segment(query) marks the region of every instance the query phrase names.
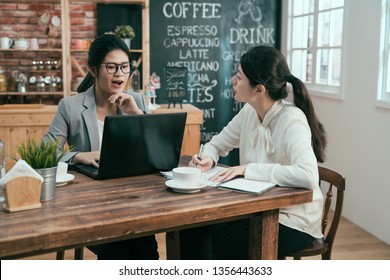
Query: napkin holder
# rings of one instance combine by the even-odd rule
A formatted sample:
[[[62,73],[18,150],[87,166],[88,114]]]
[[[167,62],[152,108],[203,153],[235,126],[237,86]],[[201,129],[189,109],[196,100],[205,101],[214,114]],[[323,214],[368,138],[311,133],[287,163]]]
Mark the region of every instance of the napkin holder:
[[[4,209],[8,212],[13,212],[32,209],[41,208],[40,197],[42,185],[42,181],[34,177],[22,176],[10,180],[5,184],[5,188],[3,190],[5,198],[5,204]]]

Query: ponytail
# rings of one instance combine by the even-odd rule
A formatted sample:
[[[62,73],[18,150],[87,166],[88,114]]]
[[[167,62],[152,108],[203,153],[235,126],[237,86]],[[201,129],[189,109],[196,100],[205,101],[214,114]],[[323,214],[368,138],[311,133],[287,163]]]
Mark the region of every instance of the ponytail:
[[[77,92],[80,93],[85,91],[89,88],[95,83],[95,79],[89,71],[87,74],[80,84],[77,88]]]
[[[325,154],[325,150],[327,143],[326,133],[324,127],[318,118],[315,112],[314,107],[306,87],[302,81],[292,75],[290,75],[287,80],[292,85],[294,97],[294,101],[295,105],[303,111],[306,116],[309,126],[311,130],[312,138],[312,144],[314,152],[318,162],[323,163],[326,158]]]

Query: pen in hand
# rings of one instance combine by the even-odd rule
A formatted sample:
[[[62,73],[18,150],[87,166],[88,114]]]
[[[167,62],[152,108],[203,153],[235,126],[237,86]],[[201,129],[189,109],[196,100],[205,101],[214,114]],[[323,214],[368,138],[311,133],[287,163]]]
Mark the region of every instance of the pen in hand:
[[[201,143],[200,147],[197,157],[198,160],[201,160],[202,152],[203,154],[204,145],[202,144]]]

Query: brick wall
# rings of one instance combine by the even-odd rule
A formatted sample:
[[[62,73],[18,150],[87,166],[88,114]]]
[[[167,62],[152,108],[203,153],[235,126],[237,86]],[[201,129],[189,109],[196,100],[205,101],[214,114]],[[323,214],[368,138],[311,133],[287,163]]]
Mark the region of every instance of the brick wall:
[[[70,5],[70,11],[71,15],[70,19],[71,33],[72,39],[86,39],[92,41],[96,37],[97,33],[96,4],[92,3],[91,4],[85,3],[76,3]],[[85,73],[87,71],[87,52],[77,52],[72,54],[82,67]],[[82,77],[81,73],[77,69],[73,64],[72,71],[72,77],[74,81],[78,77]]]
[[[45,1],[39,0],[2,0],[0,3],[0,37],[9,37],[13,39],[23,38],[28,39],[37,37],[41,48],[61,48],[62,44],[61,35],[61,27],[56,28],[51,24],[41,24],[39,20],[42,14],[48,13],[50,17],[57,16],[61,19],[61,7],[60,0],[49,0]],[[77,38],[91,40],[96,36],[96,4],[92,3],[74,3],[70,5],[71,33],[72,39]],[[49,59],[58,59],[62,56],[60,52],[38,52],[17,51],[13,52],[0,52],[0,67],[9,69],[14,68],[19,70],[28,75],[30,65],[32,60]],[[79,62],[82,68],[86,70],[87,54],[80,52],[73,54]],[[74,77],[79,76],[77,69],[73,69]],[[50,28],[50,32],[48,35],[48,28]]]

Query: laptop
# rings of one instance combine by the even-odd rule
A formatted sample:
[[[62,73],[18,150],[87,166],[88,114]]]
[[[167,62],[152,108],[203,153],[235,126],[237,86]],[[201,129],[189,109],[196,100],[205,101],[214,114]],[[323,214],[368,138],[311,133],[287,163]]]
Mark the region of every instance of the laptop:
[[[155,114],[135,115],[128,115],[108,116],[105,118],[100,158],[99,169],[91,165],[77,164],[73,165],[74,169],[94,179],[106,179],[148,174],[171,170],[179,164],[182,142],[185,126],[187,113],[182,113]]]

